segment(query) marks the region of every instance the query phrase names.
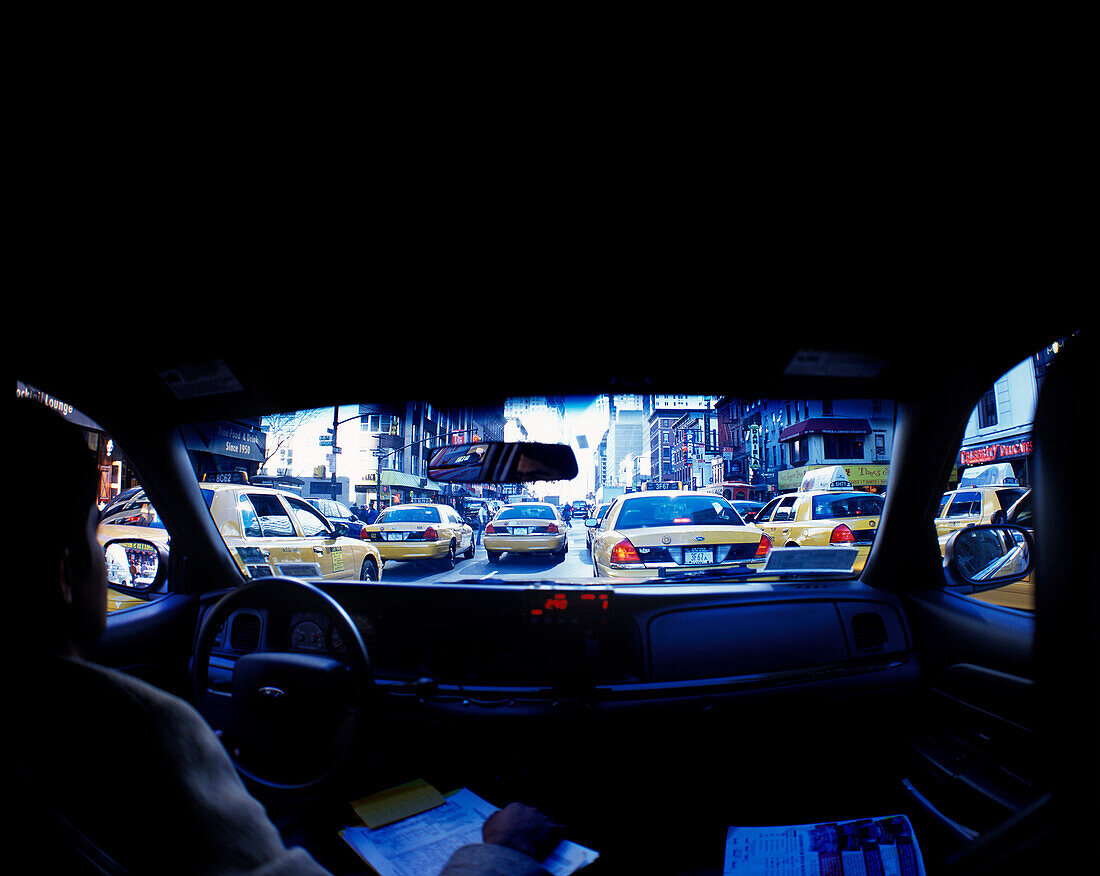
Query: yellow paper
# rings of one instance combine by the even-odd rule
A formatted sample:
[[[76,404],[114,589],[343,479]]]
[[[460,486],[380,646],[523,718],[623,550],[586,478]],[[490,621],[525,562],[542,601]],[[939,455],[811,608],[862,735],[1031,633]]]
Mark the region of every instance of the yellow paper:
[[[428,810],[443,804],[445,800],[439,791],[422,779],[418,779],[366,797],[352,803],[353,808],[367,827],[373,829]]]

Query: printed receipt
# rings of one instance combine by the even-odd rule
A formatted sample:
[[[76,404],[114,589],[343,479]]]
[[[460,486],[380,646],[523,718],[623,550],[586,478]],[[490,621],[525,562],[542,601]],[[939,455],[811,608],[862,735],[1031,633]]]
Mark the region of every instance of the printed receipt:
[[[911,824],[905,814],[836,822],[768,827],[728,827],[722,876],[868,876],[926,876],[923,859]]]
[[[341,832],[341,836],[362,858],[382,876],[422,876],[427,873],[439,873],[455,850],[465,845],[482,842],[481,828],[485,821],[497,808],[467,789],[462,789],[452,795],[441,805],[394,823],[373,830],[367,827],[350,827]],[[541,864],[555,876],[565,876],[595,860],[599,853],[569,841],[563,841]]]

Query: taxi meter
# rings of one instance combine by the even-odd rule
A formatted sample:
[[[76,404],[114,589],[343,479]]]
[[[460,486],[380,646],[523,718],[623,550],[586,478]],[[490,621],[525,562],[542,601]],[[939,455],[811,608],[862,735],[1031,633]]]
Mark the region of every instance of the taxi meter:
[[[606,588],[552,588],[537,586],[524,590],[524,617],[528,625],[549,630],[583,632],[610,626],[613,590]]]
[[[583,586],[573,587],[553,587],[534,585],[524,590],[523,611],[527,639],[539,655],[539,660],[552,677],[556,689],[578,693],[588,690],[594,679],[616,651],[612,620],[613,591],[609,588]]]

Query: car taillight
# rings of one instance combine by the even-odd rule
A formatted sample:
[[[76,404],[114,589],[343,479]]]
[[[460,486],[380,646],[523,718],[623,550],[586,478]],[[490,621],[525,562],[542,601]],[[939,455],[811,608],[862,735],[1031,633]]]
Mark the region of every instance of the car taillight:
[[[361,527],[360,532],[360,540],[370,540],[371,534],[367,531]]]
[[[767,557],[772,548],[772,543],[769,537],[765,533],[761,538],[755,553],[755,558],[759,559]]]
[[[429,526],[423,533],[422,537],[427,540],[438,540],[438,534],[434,527]]]
[[[495,534],[497,530],[494,527],[491,523],[486,526],[485,531],[486,534]]]
[[[551,523],[546,527],[546,532],[550,534],[557,534],[559,531],[555,523]]]
[[[850,528],[842,523],[834,528],[831,535],[830,542],[831,545],[846,544],[855,544],[855,538]]]
[[[628,539],[624,539],[612,547],[611,556],[611,563],[641,563],[640,558],[634,546]]]

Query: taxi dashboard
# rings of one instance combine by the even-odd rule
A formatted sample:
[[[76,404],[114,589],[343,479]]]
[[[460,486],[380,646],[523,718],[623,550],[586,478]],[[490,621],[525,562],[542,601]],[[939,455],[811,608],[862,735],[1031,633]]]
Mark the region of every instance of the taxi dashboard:
[[[370,657],[374,688],[386,710],[414,717],[563,714],[573,710],[611,714],[655,707],[710,709],[748,697],[815,694],[843,696],[903,690],[917,683],[919,671],[902,605],[894,596],[856,581],[809,581],[779,584],[593,586],[590,580],[504,585],[465,583],[439,588],[414,584],[343,584],[327,581],[322,587],[343,606],[359,630]],[[257,650],[283,650],[345,657],[346,648],[333,624],[320,613],[245,607],[230,615],[211,651],[211,683],[229,684],[236,659]]]

